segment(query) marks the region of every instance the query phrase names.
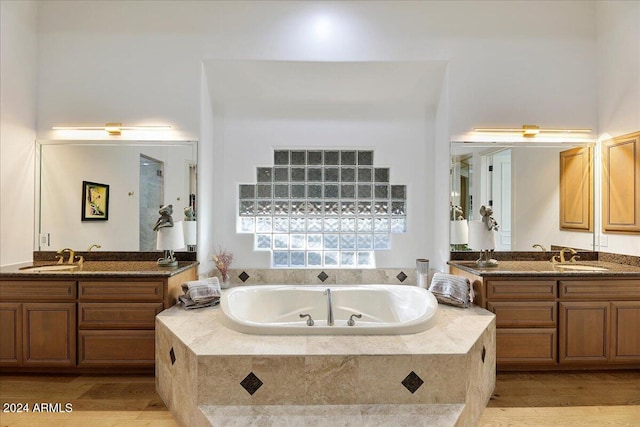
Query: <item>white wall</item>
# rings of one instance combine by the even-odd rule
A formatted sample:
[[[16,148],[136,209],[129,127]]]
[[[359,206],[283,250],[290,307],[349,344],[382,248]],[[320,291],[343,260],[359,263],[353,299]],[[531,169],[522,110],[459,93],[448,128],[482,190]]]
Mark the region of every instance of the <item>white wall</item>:
[[[378,112],[374,115],[355,111],[347,120],[326,110],[321,114],[296,111],[294,107],[283,109],[281,103],[276,114],[269,104],[260,105],[229,105],[218,118],[224,137],[214,143],[216,153],[222,153],[224,158],[216,184],[220,198],[216,200],[211,218],[218,227],[214,231],[214,250],[220,246],[234,253],[238,267],[265,268],[270,267],[270,253],[253,251],[253,235],[235,234],[238,203],[238,183],[256,183],[256,166],[273,166],[273,149],[302,148],[340,149],[345,148],[374,150],[374,167],[390,167],[390,184],[407,185],[408,213],[408,233],[392,234],[392,251],[376,251],[376,267],[387,268],[411,265],[414,260],[433,252],[432,232],[433,188],[431,175],[435,163],[433,155],[433,115],[423,109],[398,112],[397,108]]]
[[[34,235],[34,183],[36,107],[37,53],[38,44],[37,35],[37,3],[32,1],[1,1],[0,6],[0,205],[0,265],[12,264],[32,259]]]
[[[593,246],[593,233],[587,232],[563,231],[559,229],[559,184],[560,180],[559,163],[559,153],[567,148],[525,148],[511,150],[512,154],[513,181],[513,202],[514,210],[518,214],[513,216],[512,221],[513,234],[514,238],[512,250],[526,251],[537,250],[532,248],[532,244],[541,244],[548,249],[553,245],[564,246],[592,250]]]
[[[99,124],[114,120],[132,124],[163,122],[173,126],[170,138],[185,139],[202,138],[202,60],[215,59],[283,60],[290,61],[383,61],[440,60],[449,61],[448,129],[434,129],[439,135],[450,134],[453,139],[479,125],[519,126],[528,121],[547,126],[561,125],[597,128],[595,19],[596,4],[589,1],[517,2],[490,1],[434,2],[215,2],[45,1],[39,5],[38,124],[37,136],[43,140],[59,137],[49,129],[61,124]],[[224,153],[207,147],[200,162],[199,172],[231,161],[219,158]],[[444,137],[434,140],[435,163],[448,162]],[[216,206],[215,192],[203,192],[200,206]],[[217,145],[221,136],[214,119],[211,132]],[[425,225],[425,231],[445,227],[441,221]],[[264,155],[257,152],[251,163],[263,162]],[[27,206],[16,197],[9,200],[11,205]],[[200,221],[212,221],[207,212],[201,212]],[[448,205],[448,200],[436,200],[435,205]],[[405,259],[404,265],[413,264],[413,259]],[[201,139],[201,145],[214,142]],[[435,253],[419,254],[431,258]]]
[[[640,130],[640,1],[599,1],[597,5],[597,21],[598,41],[597,46],[598,68],[598,125],[600,141]],[[640,235],[607,233],[598,237],[602,251],[640,256]],[[597,181],[596,194],[596,210],[601,213],[600,181]],[[596,225],[596,230],[602,230],[601,221]],[[596,218],[602,218],[599,213]]]

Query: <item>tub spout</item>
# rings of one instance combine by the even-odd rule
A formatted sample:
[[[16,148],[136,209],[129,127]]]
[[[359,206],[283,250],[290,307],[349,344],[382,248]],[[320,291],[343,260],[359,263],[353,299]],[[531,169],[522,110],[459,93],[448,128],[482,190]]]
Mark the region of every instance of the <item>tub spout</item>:
[[[331,289],[327,288],[324,293],[327,297],[327,322],[328,326],[332,326],[334,325],[334,321],[332,304]]]

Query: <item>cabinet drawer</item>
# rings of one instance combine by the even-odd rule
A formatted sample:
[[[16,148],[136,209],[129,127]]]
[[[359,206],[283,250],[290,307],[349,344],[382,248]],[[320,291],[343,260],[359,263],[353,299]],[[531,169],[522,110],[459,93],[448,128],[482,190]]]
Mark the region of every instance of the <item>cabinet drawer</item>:
[[[560,298],[565,299],[578,299],[582,300],[597,299],[602,300],[631,299],[640,299],[640,280],[624,280],[618,279],[608,280],[604,279],[592,280],[560,280]]]
[[[78,366],[97,366],[146,367],[154,367],[155,359],[155,334],[154,330],[134,331],[111,331],[81,330],[78,334]]]
[[[557,295],[557,282],[554,280],[515,280],[491,280],[487,281],[487,299],[512,299],[516,298],[545,299],[555,299]]]
[[[528,329],[496,329],[496,359],[498,364],[503,363],[516,363],[531,362],[547,364],[555,364],[557,359],[557,349],[556,328],[532,328]]]
[[[153,329],[155,324],[155,316],[163,310],[163,303],[78,303],[78,309],[79,315],[78,324],[80,329],[114,329],[118,328],[133,329]]]
[[[20,301],[27,300],[50,301],[59,301],[72,300],[76,298],[76,281],[38,280],[2,280],[0,283],[0,300],[15,300]]]
[[[555,301],[551,302],[515,302],[498,301],[487,303],[487,309],[496,314],[496,327],[555,327],[557,324],[557,304]]]
[[[162,301],[163,293],[163,281],[159,280],[153,281],[146,280],[135,281],[131,280],[117,281],[79,281],[78,300],[115,301],[122,301],[126,302],[135,301]]]

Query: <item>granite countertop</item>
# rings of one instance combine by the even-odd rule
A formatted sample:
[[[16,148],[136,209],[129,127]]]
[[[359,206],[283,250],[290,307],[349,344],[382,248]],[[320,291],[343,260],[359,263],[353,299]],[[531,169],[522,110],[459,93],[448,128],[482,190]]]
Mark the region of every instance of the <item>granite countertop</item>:
[[[559,265],[555,265],[548,261],[500,261],[497,267],[481,268],[476,265],[474,261],[448,261],[449,265],[478,276],[534,276],[547,277],[551,276],[558,277],[621,277],[640,278],[640,267],[612,262],[602,261],[587,261],[574,263],[581,266],[589,266],[603,268],[607,270],[595,271],[574,270],[564,269]]]
[[[105,278],[112,277],[134,276],[141,277],[170,277],[189,269],[198,265],[198,261],[180,261],[177,267],[171,268],[158,266],[156,261],[85,261],[81,269],[69,271],[31,271],[24,267],[51,265],[51,262],[39,261],[31,262],[0,267],[0,278],[56,278],[101,277]]]

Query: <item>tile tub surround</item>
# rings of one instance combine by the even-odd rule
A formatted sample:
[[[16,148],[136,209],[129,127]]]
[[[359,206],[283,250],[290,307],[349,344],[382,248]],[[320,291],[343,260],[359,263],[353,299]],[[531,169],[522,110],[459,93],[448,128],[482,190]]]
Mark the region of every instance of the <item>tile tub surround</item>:
[[[288,268],[280,269],[245,269],[239,268],[229,269],[229,273],[231,286],[244,285],[279,284],[314,284],[318,285],[349,284],[383,284],[406,285],[416,285],[416,267],[382,269],[335,269],[331,268],[303,269]],[[217,270],[211,273],[219,276]]]
[[[223,326],[218,319],[223,315],[217,306],[188,312],[177,306],[163,312],[156,319],[156,383],[158,391],[180,425],[189,426],[232,425],[254,425],[259,419],[274,425],[323,425],[322,420],[330,420],[330,425],[367,425],[375,421],[383,424],[444,426],[475,425],[488,401],[495,384],[495,320],[492,314],[478,307],[463,309],[440,305],[434,326],[425,332],[407,335],[379,336],[263,336],[238,333]]]

